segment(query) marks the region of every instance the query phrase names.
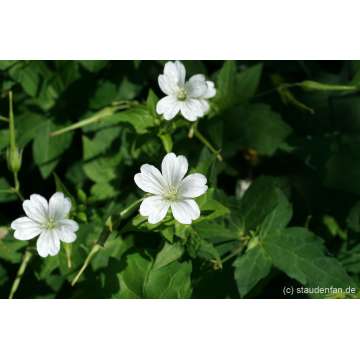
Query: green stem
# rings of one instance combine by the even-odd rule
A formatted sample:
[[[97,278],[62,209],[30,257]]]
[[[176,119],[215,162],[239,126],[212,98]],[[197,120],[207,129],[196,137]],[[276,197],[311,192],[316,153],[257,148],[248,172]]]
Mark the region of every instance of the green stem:
[[[5,117],[0,115],[0,120],[8,123],[9,121],[9,119]]]
[[[236,256],[240,253],[241,253],[245,246],[245,244],[242,244],[236,248],[228,255],[222,259],[221,260],[221,264],[223,264],[229,260]]]
[[[29,263],[32,256],[32,253],[28,250],[26,250],[25,255],[24,253],[23,259],[18,271],[15,279],[12,285],[10,292],[9,299],[12,299],[14,296],[20,284],[22,278],[24,274],[28,264]]]
[[[116,111],[128,109],[133,104],[129,103],[122,103],[124,104],[115,105],[106,107],[88,118],[87,118],[76,123],[61,129],[54,132],[50,133],[50,136],[54,137],[65,133],[71,131],[90,125],[98,122],[102,120],[106,117],[114,114]]]
[[[73,286],[75,285],[83,273],[90,263],[92,259],[101,248],[101,245],[100,245],[96,243],[93,247],[85,260],[85,261],[81,268],[73,280],[71,284]]]
[[[193,130],[194,135],[207,147],[208,147],[211,152],[215,154],[219,161],[223,161],[223,159],[221,155],[220,154],[220,150],[216,150],[212,145],[200,132],[197,128],[198,127],[194,127]]]
[[[190,128],[188,134],[188,138],[191,139],[193,138],[195,129],[197,128],[197,124],[199,123],[196,122],[194,123],[190,126]]]
[[[117,219],[113,223],[111,215],[107,220],[106,223],[96,243],[94,244],[81,268],[71,283],[72,287],[76,284],[83,273],[90,263],[93,258],[97,253],[104,245],[109,236],[113,230],[117,229],[123,220],[131,213],[144,198],[141,198],[132,203],[132,204],[120,212]]]
[[[71,269],[72,267],[72,261],[71,257],[72,249],[72,244],[68,243],[65,243],[64,246],[67,261],[67,265],[68,269]]]
[[[25,200],[20,190],[20,183],[18,179],[18,173],[16,172],[13,173],[14,177],[14,186],[13,190],[17,195],[21,201],[23,201]]]
[[[254,98],[258,98],[280,90],[296,87],[300,87],[304,90],[315,91],[338,91],[342,92],[351,91],[357,91],[360,89],[355,85],[348,85],[328,84],[316,82],[314,81],[306,80],[301,82],[295,83],[283,83],[271,89],[265,91],[256,95]]]
[[[16,146],[15,127],[14,122],[13,103],[13,96],[12,91],[9,91],[9,121],[10,141],[10,149],[13,150],[11,151],[16,150]]]

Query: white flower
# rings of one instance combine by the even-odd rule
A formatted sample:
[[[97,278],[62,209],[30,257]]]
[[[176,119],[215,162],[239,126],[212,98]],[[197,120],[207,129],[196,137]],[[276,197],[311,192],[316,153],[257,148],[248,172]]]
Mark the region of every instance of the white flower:
[[[63,193],[57,192],[50,198],[49,203],[43,196],[36,194],[31,195],[29,200],[23,201],[23,208],[27,216],[18,218],[11,223],[11,228],[15,230],[14,237],[19,240],[29,240],[39,235],[37,242],[37,250],[40,256],[45,257],[49,255],[55,256],[60,250],[60,240],[66,243],[75,242],[76,236],[75,232],[80,228],[76,222],[67,218],[71,208],[71,203],[69,199],[65,197]]]
[[[165,64],[164,70],[164,74],[159,75],[158,80],[160,88],[167,96],[161,99],[157,104],[156,110],[158,114],[163,115],[166,120],[172,120],[178,113],[180,111],[184,118],[190,121],[195,121],[200,117],[204,116],[209,109],[208,99],[214,97],[216,93],[216,90],[213,82],[206,80],[204,75],[198,74],[191,77],[189,81],[185,82],[186,72],[184,65],[178,61],[172,62],[170,61]]]
[[[192,199],[204,194],[207,190],[207,180],[205,176],[198,173],[189,175],[184,178],[188,168],[188,161],[183,155],[177,156],[173,153],[169,153],[164,157],[161,167],[161,172],[154,166],[146,164],[141,166],[140,173],[136,174],[134,178],[136,184],[140,189],[153,195],[146,198],[142,201],[140,208],[140,215],[148,217],[149,223],[154,224],[159,222],[164,219],[170,206],[173,215],[176,220],[183,224],[191,224],[192,221],[198,219],[200,215],[200,210],[195,200]]]

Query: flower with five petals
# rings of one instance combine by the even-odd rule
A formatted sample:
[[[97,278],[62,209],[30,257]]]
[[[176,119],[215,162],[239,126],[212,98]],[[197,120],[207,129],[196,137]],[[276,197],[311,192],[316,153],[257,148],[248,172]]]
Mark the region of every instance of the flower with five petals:
[[[76,221],[67,218],[71,208],[71,203],[69,199],[65,197],[63,193],[58,192],[51,196],[49,203],[43,196],[36,194],[31,195],[29,200],[23,201],[23,208],[27,216],[18,218],[11,223],[11,227],[14,231],[14,237],[19,240],[30,240],[39,235],[37,242],[37,250],[40,256],[45,257],[49,255],[54,256],[60,251],[60,241],[67,243],[73,243],[76,239],[76,232],[79,227]]]
[[[185,177],[188,170],[188,161],[183,155],[177,156],[173,153],[169,153],[163,159],[161,167],[161,172],[154,166],[147,164],[142,165],[140,169],[141,172],[135,175],[134,179],[137,186],[144,191],[152,195],[143,200],[140,207],[140,215],[148,217],[148,223],[154,224],[159,222],[165,218],[169,207],[174,217],[179,223],[186,224],[190,224],[200,216],[200,210],[194,198],[200,196],[206,192],[208,188],[206,184],[207,180],[205,176],[199,173],[191,174]]]
[[[158,80],[160,88],[167,95],[157,103],[156,109],[157,113],[164,116],[165,120],[172,120],[180,111],[184,118],[190,121],[195,121],[206,114],[209,109],[208,99],[214,97],[216,93],[216,90],[213,82],[206,80],[204,75],[200,74],[195,75],[185,82],[186,72],[184,65],[179,61],[172,62],[168,61],[165,65],[163,74],[159,75]]]

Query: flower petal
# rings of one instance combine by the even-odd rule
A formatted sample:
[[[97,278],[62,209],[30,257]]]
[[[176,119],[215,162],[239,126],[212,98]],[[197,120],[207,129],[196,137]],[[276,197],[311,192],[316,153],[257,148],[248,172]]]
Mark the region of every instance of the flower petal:
[[[27,216],[33,220],[39,223],[42,223],[46,221],[48,213],[48,203],[46,199],[40,195],[36,194],[32,194],[30,197],[30,200],[25,200],[23,203],[23,208]]]
[[[153,194],[159,195],[163,193],[163,190],[166,185],[165,181],[162,175],[159,170],[155,167],[151,165],[146,164],[142,165],[140,169],[141,173],[139,173],[134,176],[134,180],[137,186],[144,191]]]
[[[67,198],[66,198],[62,192],[55,192],[57,193],[53,194],[49,201],[49,217],[52,219],[57,220],[61,220],[65,218],[69,213],[71,208],[71,201]]]
[[[208,99],[214,97],[216,95],[216,91],[214,82],[210,81],[208,81],[206,82],[207,86],[207,90],[203,97],[204,99]]]
[[[184,86],[185,82],[186,72],[184,65],[179,61],[172,62],[170,61],[165,64],[164,69],[164,73],[167,77],[180,86]]]
[[[170,120],[174,118],[180,110],[180,103],[175,96],[170,95],[165,97],[158,101],[156,108],[157,113],[164,116],[165,120]]]
[[[179,88],[175,80],[166,75],[161,74],[158,78],[158,81],[160,89],[167,95],[172,95],[176,94]]]
[[[184,117],[185,118],[190,121],[195,121],[199,118],[197,117],[202,117],[204,114],[203,108],[200,100],[196,99],[188,99],[185,101],[180,102],[180,109],[181,113]]]
[[[200,209],[198,205],[195,200],[191,199],[184,199],[186,200],[182,200],[186,203],[188,211],[190,215],[192,220],[195,220],[199,218],[200,216]]]
[[[141,204],[140,207],[139,211],[142,216],[144,216],[148,217],[148,222],[152,224],[158,223],[159,222],[164,219],[167,213],[169,206],[169,202],[165,200],[160,196],[151,196],[144,199]]]
[[[15,229],[14,236],[15,238],[19,240],[29,240],[35,237],[41,233],[41,229],[39,224],[31,219],[27,217],[22,217],[17,219],[11,223],[11,227],[14,231]]]
[[[64,226],[65,227],[69,230],[73,232],[75,232],[79,230],[79,226],[77,222],[73,220],[69,219],[63,219],[58,222],[60,226]]]
[[[210,107],[208,101],[203,99],[199,99],[203,112],[205,115],[208,112]]]
[[[183,224],[191,224],[192,220],[196,220],[200,215],[200,210],[197,204],[194,200],[190,199],[183,199],[185,200],[181,200],[171,203],[171,208],[174,218],[179,222]]]
[[[192,98],[200,98],[205,96],[208,90],[208,86],[204,75],[199,74],[191,77],[185,86],[187,91],[188,96]]]
[[[37,250],[40,256],[42,257],[46,257],[49,255],[53,256],[57,254],[60,250],[60,240],[58,235],[56,231],[54,230],[44,230],[40,235],[37,241]]]
[[[75,232],[79,229],[79,225],[73,220],[67,219],[66,219],[59,221],[59,225],[57,229],[58,237],[59,235],[60,240],[66,243],[71,243],[75,241],[76,240],[76,236]]]
[[[187,158],[181,155],[177,156],[173,153],[169,153],[163,158],[161,168],[162,174],[168,185],[174,187],[178,187],[179,183],[183,178],[188,170],[188,163]]]
[[[179,195],[185,198],[192,198],[200,196],[206,192],[208,188],[206,184],[207,180],[205,176],[201,174],[197,173],[195,174],[191,174],[184,178],[179,187]]]

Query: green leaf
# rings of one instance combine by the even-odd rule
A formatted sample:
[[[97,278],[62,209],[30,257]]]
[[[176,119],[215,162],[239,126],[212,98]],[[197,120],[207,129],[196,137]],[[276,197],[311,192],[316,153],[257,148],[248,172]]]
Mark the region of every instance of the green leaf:
[[[262,64],[258,64],[248,68],[237,74],[236,61],[226,61],[219,72],[216,83],[217,93],[213,101],[216,112],[221,112],[234,106],[239,104],[248,102],[255,94],[261,78],[262,70]]]
[[[4,178],[0,178],[0,203],[4,203],[9,202],[16,200],[16,196],[11,189],[10,185],[6,179]]]
[[[113,127],[109,128],[103,129],[97,132],[95,136],[91,139],[83,135],[83,154],[84,160],[88,160],[96,157],[105,153],[111,146],[114,140],[118,138],[121,131],[121,129],[117,127]]]
[[[6,128],[6,130],[0,130],[0,154],[2,150],[7,148],[9,144],[9,132]]]
[[[105,81],[98,86],[94,95],[90,100],[90,104],[89,104],[91,109],[99,109],[103,107],[107,106],[116,99],[117,91],[116,85],[113,83],[109,81]]]
[[[114,198],[119,192],[113,185],[107,182],[98,182],[92,186],[90,191],[91,191],[92,196],[97,200],[103,200],[105,199]],[[97,179],[101,179],[100,178],[96,176]]]
[[[267,177],[261,177],[254,181],[245,194],[240,204],[240,208],[235,212],[239,216],[241,227],[247,232],[253,230],[260,229],[261,236],[264,236],[271,231],[285,228],[291,219],[292,213],[291,205],[277,183],[275,178]]]
[[[200,218],[195,222],[198,223],[204,221],[210,221],[215,219],[226,215],[230,213],[229,209],[223,205],[217,199],[216,189],[210,187],[207,192],[202,196],[197,199],[197,202],[200,207],[202,213]]]
[[[290,277],[295,279],[304,285],[310,287],[315,287],[319,286],[324,288],[331,287],[331,286],[344,289],[349,286],[355,286],[354,282],[336,259],[325,255],[325,249],[322,239],[304,228],[294,228],[287,229],[282,232],[274,233],[266,237],[263,242],[264,249],[271,257],[274,265],[285,273]]]
[[[0,60],[0,71],[2,71],[6,70],[10,67],[17,63],[19,61],[17,60]]]
[[[79,60],[80,64],[87,70],[90,72],[95,73],[99,72],[101,70],[107,65],[108,61],[106,60]]]
[[[52,172],[56,167],[60,160],[62,153],[70,147],[73,137],[73,133],[67,133],[60,136],[52,137],[49,135],[52,131],[56,130],[56,126],[52,122],[51,120],[47,120],[43,125],[39,131],[33,143],[33,154],[35,162],[38,165],[43,178],[47,178]]]
[[[250,291],[260,280],[264,278],[270,273],[272,265],[272,260],[269,256],[261,246],[257,246],[247,251],[244,255],[237,258],[238,259],[234,262],[235,272],[235,278],[240,293],[242,297],[246,296]]]
[[[135,98],[138,95],[142,88],[142,86],[138,84],[132,83],[134,82],[129,81],[127,77],[125,77],[122,81],[117,92],[117,94],[116,99],[123,100],[131,100]]]
[[[270,106],[263,104],[257,104],[249,106],[233,109],[231,112],[226,114],[226,124],[225,133],[229,143],[224,143],[224,151],[232,154],[234,150],[250,148],[255,150],[261,155],[266,155],[271,156],[284,144],[285,140],[293,130],[284,122],[279,114],[271,110]]]
[[[23,148],[39,134],[39,132],[43,131],[43,127],[47,125],[46,124],[47,119],[40,114],[27,112],[22,115],[16,117],[15,120],[17,144],[20,148]]]
[[[21,251],[19,251],[29,244],[25,241],[23,241],[15,240],[11,234],[6,237],[6,238],[1,240],[0,243],[0,259],[2,259],[12,263],[18,263],[21,261],[22,257],[23,256]]]
[[[120,293],[116,295],[116,297],[123,298],[140,298],[144,297],[144,284],[152,265],[152,262],[138,253],[129,254],[126,258],[126,266],[125,270],[121,272],[118,276],[120,285]]]
[[[36,96],[39,88],[40,82],[42,77],[49,75],[49,71],[42,61],[21,61],[12,66],[8,73],[16,82],[20,83],[25,92],[32,97]]]
[[[237,74],[236,81],[237,79],[236,95],[237,93],[237,103],[244,103],[250,100],[255,94],[259,84],[261,77],[263,67],[261,63],[248,68]]]
[[[132,241],[128,240],[124,241],[116,232],[112,232],[109,237],[106,241],[103,248],[97,253],[91,263],[91,265],[94,271],[98,271],[99,269],[103,269],[107,267],[109,263],[110,258],[120,259],[123,255],[132,245]]]
[[[166,133],[167,134],[160,134],[159,136],[163,144],[165,152],[168,153],[172,151],[173,146],[173,142],[170,134]]]
[[[157,255],[153,266],[153,270],[156,269],[163,267],[174,261],[178,260],[182,255],[184,251],[184,249],[182,245],[178,243],[173,244],[165,243],[163,248],[162,249]]]
[[[217,91],[215,98],[213,99],[214,107],[216,108],[216,112],[221,112],[231,107],[236,104],[236,97],[237,83],[236,78],[237,74],[236,69],[236,65],[235,61],[226,61],[223,66],[219,72],[216,83],[216,87]]]
[[[179,299],[185,299],[191,297],[191,281],[190,277],[192,269],[192,266],[190,262],[178,263],[180,262],[174,262],[163,267],[154,269],[150,272],[145,285],[145,294],[146,298],[159,299],[159,298],[168,299],[176,298]]]
[[[126,257],[126,268],[118,275],[120,286],[120,292],[113,297],[128,298],[187,298],[191,296],[191,272],[192,268],[191,263],[187,262],[181,263],[175,260],[181,256],[179,247],[166,244],[154,261],[138,253],[130,254]]]
[[[125,123],[129,125],[139,134],[146,134],[149,129],[155,125],[155,118],[151,113],[146,106],[137,106],[125,111],[120,112],[109,117],[109,121],[114,124],[118,124]]]

